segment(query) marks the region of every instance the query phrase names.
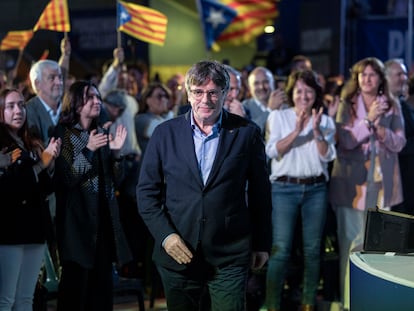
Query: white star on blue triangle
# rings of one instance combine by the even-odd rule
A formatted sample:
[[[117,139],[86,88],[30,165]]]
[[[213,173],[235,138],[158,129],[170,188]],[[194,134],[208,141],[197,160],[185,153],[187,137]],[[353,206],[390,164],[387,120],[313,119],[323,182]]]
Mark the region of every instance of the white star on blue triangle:
[[[236,17],[237,13],[234,9],[225,5],[214,0],[200,0],[200,6],[202,21],[204,25],[204,30],[206,42],[206,46],[209,51],[213,43],[227,27],[233,20]]]
[[[118,2],[117,11],[118,14],[117,19],[117,28],[118,28],[131,20],[131,16],[128,12],[127,9]]]

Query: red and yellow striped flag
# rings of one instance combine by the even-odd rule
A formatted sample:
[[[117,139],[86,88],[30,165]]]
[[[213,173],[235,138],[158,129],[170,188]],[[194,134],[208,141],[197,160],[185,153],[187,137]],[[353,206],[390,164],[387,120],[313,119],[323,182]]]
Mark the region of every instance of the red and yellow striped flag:
[[[276,1],[272,0],[221,0],[222,3],[236,10],[237,15],[230,25],[223,31],[217,40],[220,43],[227,43],[231,45],[240,45],[251,42],[256,37],[264,32],[264,27],[272,23],[273,19],[278,16],[278,11],[276,7]]]
[[[168,20],[166,16],[162,13],[144,6],[134,4],[122,1],[118,1],[117,18],[117,29],[137,39],[150,43],[159,45],[163,45],[165,40]]]
[[[70,32],[71,28],[69,18],[68,7],[67,0],[51,0],[42,13],[39,19],[33,29],[35,32],[39,29],[45,29],[60,32]]]
[[[23,30],[21,31],[9,31],[6,36],[5,36],[1,42],[0,46],[0,50],[9,50],[14,49],[23,50],[26,46],[27,44],[33,36],[33,31],[31,30]]]

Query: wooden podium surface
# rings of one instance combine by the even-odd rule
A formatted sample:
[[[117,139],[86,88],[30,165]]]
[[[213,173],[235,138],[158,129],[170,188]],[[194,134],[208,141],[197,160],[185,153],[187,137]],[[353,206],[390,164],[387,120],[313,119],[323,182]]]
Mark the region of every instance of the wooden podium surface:
[[[414,311],[414,254],[402,255],[398,255],[391,253],[379,254],[356,252],[351,254],[350,259],[350,306],[352,311],[368,311],[372,310],[381,311],[383,310]]]

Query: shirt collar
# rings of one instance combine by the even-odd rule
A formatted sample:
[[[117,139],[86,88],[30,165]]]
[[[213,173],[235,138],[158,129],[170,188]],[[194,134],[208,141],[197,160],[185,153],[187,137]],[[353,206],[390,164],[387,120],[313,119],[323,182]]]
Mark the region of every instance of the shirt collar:
[[[217,121],[216,122],[213,126],[212,130],[212,134],[214,132],[220,132],[222,123],[223,110],[222,110]],[[194,120],[193,111],[191,110],[190,118],[191,126],[193,130],[197,128],[198,130],[199,128],[195,122]]]
[[[266,106],[263,105],[258,99],[254,98],[253,97],[254,101],[259,108],[264,112],[271,112],[271,109]]]
[[[48,113],[49,114],[52,116],[53,115],[59,115],[61,111],[61,105],[59,101],[58,106],[56,113],[53,110],[39,95],[38,97],[39,99],[42,104]]]

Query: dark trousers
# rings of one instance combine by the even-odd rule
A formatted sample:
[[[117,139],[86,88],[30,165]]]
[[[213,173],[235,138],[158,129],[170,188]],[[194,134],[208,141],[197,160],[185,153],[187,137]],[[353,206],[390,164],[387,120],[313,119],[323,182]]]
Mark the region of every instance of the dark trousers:
[[[59,287],[57,307],[57,311],[113,311],[113,288],[112,259],[110,249],[103,243],[98,243],[98,248],[95,265],[92,269],[87,269],[72,261],[62,261],[62,274]]]
[[[414,156],[400,156],[399,159],[400,171],[401,175],[401,179],[403,194],[404,201],[397,205],[392,207],[392,211],[413,215],[414,215],[414,192],[411,187],[412,182],[414,178]]]
[[[161,277],[167,301],[167,307],[169,311],[192,311],[205,310],[205,294],[211,298],[211,311],[242,311],[246,310],[246,289],[248,270],[248,266],[232,265],[221,267],[213,267],[204,262],[200,261],[183,271],[173,271],[159,266],[157,267]]]

